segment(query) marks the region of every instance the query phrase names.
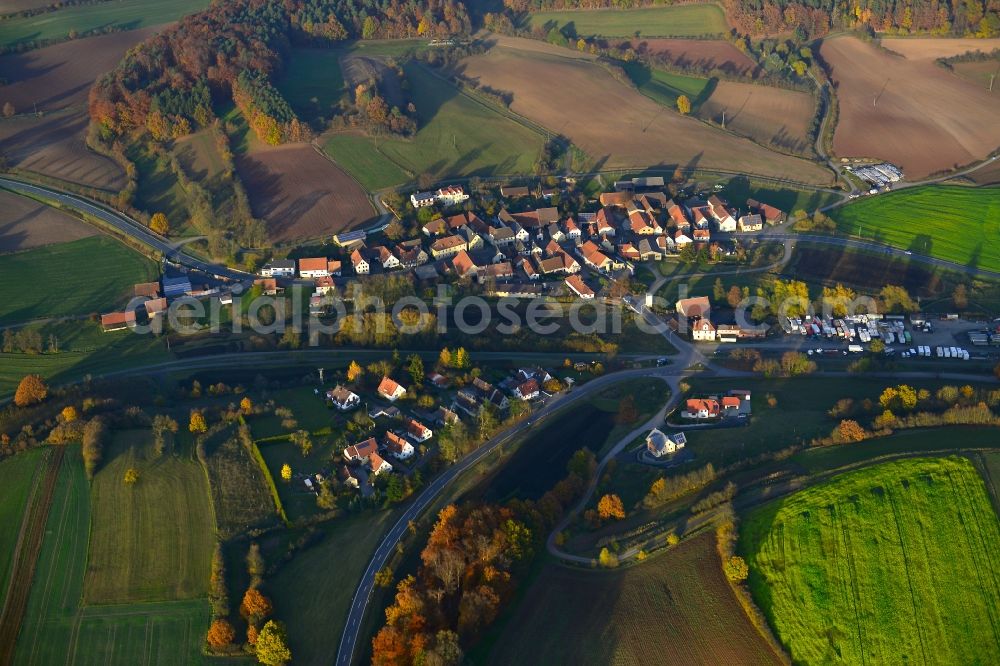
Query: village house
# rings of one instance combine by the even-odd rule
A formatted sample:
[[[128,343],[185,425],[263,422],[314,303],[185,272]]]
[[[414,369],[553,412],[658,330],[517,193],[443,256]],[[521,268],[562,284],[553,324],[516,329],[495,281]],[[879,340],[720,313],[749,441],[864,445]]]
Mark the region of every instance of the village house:
[[[436,423],[445,426],[453,425],[459,422],[459,416],[453,411],[444,406],[440,406],[433,416]]]
[[[667,212],[673,224],[676,229],[685,231],[690,229],[691,223],[683,208],[679,205],[672,201],[670,201],[667,206]]]
[[[565,283],[576,296],[582,299],[589,300],[595,298],[595,293],[582,279],[579,275],[571,275],[565,279]]]
[[[356,474],[346,465],[342,465],[338,473],[338,477],[341,482],[347,486],[352,487],[356,489],[360,487],[360,481]]]
[[[603,208],[596,213],[594,220],[596,226],[595,231],[596,235],[605,236],[614,236],[616,227],[614,214],[607,208]]]
[[[654,235],[658,234],[662,231],[659,225],[653,217],[647,211],[636,211],[630,212],[629,217],[630,230],[637,235]]]
[[[103,332],[110,332],[122,330],[135,325],[136,321],[136,317],[134,309],[129,311],[109,313],[101,315],[101,323]]]
[[[580,228],[574,220],[570,217],[563,222],[563,231],[568,240],[575,242],[581,238],[582,233]]]
[[[374,437],[371,437],[359,443],[346,447],[343,451],[343,456],[346,461],[351,462],[362,462],[377,454],[378,445]]]
[[[296,264],[294,260],[288,259],[276,259],[264,264],[260,272],[262,277],[294,277],[296,269]]]
[[[327,269],[330,276],[340,276],[342,272],[342,261],[338,260],[330,259],[327,264]]]
[[[469,195],[465,193],[463,187],[459,185],[451,185],[438,189],[435,193],[435,200],[439,203],[445,205],[457,205],[469,199]]]
[[[326,295],[334,291],[335,287],[332,277],[327,276],[323,276],[315,279],[314,283],[315,287],[315,294],[320,295]]]
[[[646,442],[647,450],[654,458],[659,458],[665,455],[671,455],[683,448],[686,444],[686,437],[683,432],[679,432],[673,435],[668,435],[657,429],[653,429],[646,437]]]
[[[298,267],[299,277],[303,279],[310,279],[329,276],[328,261],[327,257],[314,257],[310,258],[300,258],[298,261]]]
[[[416,192],[411,194],[410,199],[412,205],[416,208],[420,208],[430,206],[434,204],[436,198],[434,193],[430,192]]]
[[[710,213],[707,207],[695,207],[691,209],[693,221],[693,229],[708,229],[710,225]]]
[[[468,253],[464,249],[452,258],[450,262],[456,276],[461,279],[475,277],[479,270],[478,266]]]
[[[685,247],[689,245],[694,241],[683,231],[679,230],[675,232],[673,240],[675,246],[678,251]]]
[[[396,254],[398,261],[398,266],[405,269],[412,269],[424,264],[428,261],[428,255],[419,244],[413,245],[406,245],[401,243],[396,249]]]
[[[687,399],[685,410],[682,414],[682,417],[692,419],[710,419],[719,417],[720,413],[720,406],[718,401],[713,398]]]
[[[433,435],[433,431],[418,421],[412,418],[410,418],[405,421],[405,427],[408,434],[417,442],[423,442],[429,440]]]
[[[167,299],[163,297],[146,300],[143,304],[148,318],[152,320],[156,317],[165,314],[167,307]]]
[[[500,191],[502,197],[509,198],[515,198],[526,197],[530,195],[530,191],[528,187],[524,186],[501,186]]]
[[[370,267],[369,263],[363,254],[361,248],[357,248],[352,252],[350,257],[355,274],[360,275],[365,275],[370,273]]]
[[[347,411],[357,407],[360,403],[360,396],[339,384],[333,389],[327,392],[326,397],[339,411]]]
[[[393,252],[387,246],[376,246],[371,249],[371,253],[379,262],[384,270],[388,270],[398,268],[400,264],[399,260]]]
[[[664,251],[658,246],[657,242],[663,236],[658,236],[653,239],[644,238],[639,241],[638,250],[638,259],[641,261],[660,261],[663,257]]]
[[[145,283],[138,283],[134,285],[134,296],[138,298],[158,298],[160,295],[160,286],[158,282],[147,282]]]
[[[277,282],[275,278],[262,278],[254,280],[254,286],[261,286],[261,294],[271,296],[276,295],[278,292]]]
[[[392,465],[385,460],[376,452],[370,455],[368,459],[369,469],[373,476],[377,476],[382,473],[387,473],[392,471],[393,469]]]
[[[477,279],[481,282],[491,279],[507,279],[513,277],[513,269],[511,263],[507,262],[501,262],[484,266],[477,274]]]
[[[404,438],[393,432],[390,431],[386,433],[386,448],[391,456],[399,460],[406,460],[414,455],[415,450],[412,444]]]
[[[692,231],[693,241],[700,243],[709,242],[711,237],[708,229],[697,228]]]
[[[708,199],[709,209],[712,216],[716,221],[719,232],[735,232],[737,227],[737,222],[728,209],[718,196],[714,195]]]
[[[459,235],[449,235],[436,240],[431,244],[430,249],[432,256],[436,259],[453,256],[459,252],[469,249],[466,239]]]
[[[581,255],[585,263],[595,269],[600,271],[609,269],[612,263],[610,259],[602,252],[597,244],[592,241],[588,240],[580,248]]]
[[[716,328],[708,318],[700,318],[691,325],[691,336],[693,341],[714,341],[716,338]]]
[[[760,231],[764,225],[761,216],[758,214],[747,214],[741,216],[738,220],[738,230],[742,232],[747,232]]]
[[[757,212],[763,219],[769,225],[781,224],[787,221],[787,214],[773,206],[751,199],[747,199],[747,206],[752,210]]]
[[[540,387],[538,381],[534,378],[530,378],[516,386],[513,391],[513,395],[517,398],[523,401],[529,401],[538,398],[540,394]]]
[[[377,389],[377,394],[391,402],[393,402],[405,395],[406,389],[389,377],[384,376],[381,381]]]
[[[710,311],[710,302],[708,297],[692,297],[694,298],[681,299],[676,302],[676,310],[679,316],[690,318],[697,317],[709,317]]]

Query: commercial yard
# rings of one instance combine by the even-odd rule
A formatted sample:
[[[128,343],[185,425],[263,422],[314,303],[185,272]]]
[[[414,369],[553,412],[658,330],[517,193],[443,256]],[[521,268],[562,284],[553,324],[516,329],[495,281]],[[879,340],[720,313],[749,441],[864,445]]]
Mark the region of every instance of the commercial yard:
[[[131,30],[168,23],[206,7],[209,3],[204,0],[163,0],[153,3],[143,0],[118,0],[114,2],[101,3],[97,6],[72,6],[37,16],[14,18],[0,23],[0,46],[15,46],[41,40],[55,40],[66,39],[71,29],[81,33],[96,29],[115,28],[119,30]]]
[[[530,173],[545,140],[539,133],[517,122],[491,105],[463,93],[421,65],[412,62],[405,67],[418,117],[418,131],[412,139],[375,139],[342,133],[330,135],[325,145],[326,152],[358,178],[365,187],[372,190],[400,184],[425,173],[439,179],[455,176],[483,176]],[[367,159],[356,161],[365,152],[369,153]]]
[[[149,663],[158,659],[163,663],[186,664],[201,662],[200,648],[209,618],[208,603],[204,600],[161,603],[94,606],[81,606],[90,526],[90,491],[84,472],[79,447],[71,446],[62,465],[23,626],[18,638],[14,664],[41,664],[85,662]]]
[[[551,664],[555,663],[635,665],[653,663],[773,664],[781,663],[748,619],[723,576],[712,532],[706,532],[640,565],[617,571],[589,571],[548,564],[536,577],[496,635],[488,638],[490,664]]]
[[[569,34],[584,36],[623,37],[659,37],[698,37],[719,35],[728,29],[725,17],[720,7],[713,4],[694,4],[669,7],[652,7],[626,10],[608,9],[549,11],[531,14],[528,22],[531,27],[545,27],[553,24]]]
[[[815,101],[810,93],[771,87],[720,80],[707,101],[703,103],[697,113],[698,117],[721,125],[723,121],[726,129],[750,138],[764,145],[799,154],[812,154],[813,137],[809,136],[809,127],[815,112]]]
[[[46,246],[0,257],[0,323],[14,323],[42,317],[54,317],[107,312],[124,305],[132,295],[132,287],[135,283],[158,279],[159,274],[155,263],[107,236],[97,236],[66,243]]]
[[[915,253],[994,271],[1000,271],[1000,247],[996,241],[1000,230],[1000,188],[992,187],[973,188],[953,186],[926,186],[860,199],[837,210],[832,214],[842,232],[879,240]]]
[[[56,209],[33,200],[0,190],[0,254],[8,252],[25,250],[55,243],[68,242],[90,237],[99,233],[96,228]]]
[[[841,36],[824,41],[819,53],[831,68],[839,102],[839,122],[834,135],[834,152],[840,157],[874,157],[887,160],[901,167],[908,178],[914,179],[986,158],[1000,143],[1000,123],[994,122],[1000,112],[1000,98],[938,66],[914,46],[906,58],[895,56],[853,37]],[[930,54],[939,48],[929,43]]]
[[[461,61],[465,74],[494,88],[513,92],[513,110],[546,127],[565,135],[577,146],[606,167],[659,166],[730,170],[735,166],[749,173],[813,183],[828,183],[831,179],[826,169],[816,163],[776,153],[744,139],[707,126],[692,118],[686,118],[619,82],[591,59],[565,49],[522,46],[525,40],[498,37],[496,46],[485,54],[471,57]],[[603,108],[616,109],[613,115],[594,114],[597,101]]]
[[[755,598],[796,663],[877,663],[881,662],[994,663],[1000,660],[1000,587],[993,560],[1000,545],[1000,526],[980,475],[966,458],[897,461],[849,473],[753,511],[742,524],[740,544],[752,571],[749,582]]]
[[[104,451],[104,462],[92,482],[92,513],[90,545],[83,599],[90,604],[124,603],[138,601],[167,601],[203,597],[206,593],[215,538],[215,527],[206,475],[189,452],[175,452],[156,457],[152,443],[152,433],[147,430],[115,432],[114,442]],[[135,486],[126,486],[122,481],[128,468],[138,469],[140,477]]]

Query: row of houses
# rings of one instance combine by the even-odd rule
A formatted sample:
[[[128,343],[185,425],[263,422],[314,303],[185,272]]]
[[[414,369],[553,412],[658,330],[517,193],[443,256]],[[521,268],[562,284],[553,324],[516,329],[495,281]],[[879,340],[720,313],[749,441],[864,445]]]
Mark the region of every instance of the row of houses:
[[[677,300],[675,307],[678,318],[686,320],[691,339],[698,342],[736,342],[743,339],[755,339],[765,337],[765,331],[759,328],[742,326],[735,324],[713,323],[711,316],[711,307],[708,297],[694,297]]]

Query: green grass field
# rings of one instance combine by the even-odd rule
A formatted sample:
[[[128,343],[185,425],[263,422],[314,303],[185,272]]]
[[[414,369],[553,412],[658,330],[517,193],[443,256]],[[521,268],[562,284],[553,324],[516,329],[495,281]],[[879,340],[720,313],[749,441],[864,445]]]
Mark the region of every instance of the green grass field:
[[[803,190],[786,187],[777,188],[772,184],[768,184],[752,181],[745,177],[735,177],[728,180],[719,194],[730,204],[736,206],[745,206],[747,199],[751,198],[774,206],[784,211],[790,215],[796,211],[803,210],[811,213],[839,200],[840,196],[834,193],[820,190]]]
[[[884,464],[844,475],[753,511],[742,524],[740,546],[751,568],[750,586],[755,598],[796,663],[997,663],[1000,659],[1000,579],[993,559],[1000,545],[1000,525],[981,478],[972,463],[963,458],[915,459]]]
[[[255,460],[241,445],[232,429],[226,429],[209,439],[206,446],[207,456],[207,469],[218,532],[224,539],[242,532],[250,527],[276,519],[276,509],[262,471]]]
[[[206,595],[212,554],[215,544],[215,527],[206,475],[197,461],[171,454],[156,458],[152,445],[152,434],[149,430],[119,431],[104,455],[105,462],[95,476],[92,486],[92,520],[89,558],[85,582],[85,602],[92,604],[121,603],[140,601],[169,601],[201,597]],[[140,480],[130,488],[122,482],[127,468],[139,469]]]
[[[59,353],[30,354],[20,353],[0,353],[0,397],[9,397],[25,374],[38,374],[47,380],[63,382],[80,379],[89,374],[95,376],[112,371],[165,361],[171,358],[162,339],[147,335],[137,335],[127,331],[103,333],[99,324],[88,321],[68,321],[37,326],[45,342],[51,333],[57,337],[60,347]]]
[[[14,553],[21,527],[23,517],[33,490],[36,473],[40,474],[40,465],[48,453],[45,449],[35,448],[20,453],[12,457],[0,461],[0,534],[0,606],[2,606],[7,590]]]
[[[396,512],[382,511],[377,513],[339,518],[326,529],[327,535],[324,540],[299,554],[267,582],[282,620],[287,624],[290,645],[296,664],[328,664],[335,661],[339,643],[354,592],[371,556],[383,534],[395,520]]]
[[[90,525],[90,489],[84,474],[79,447],[73,446],[68,450],[61,469],[23,626],[19,635],[14,664],[51,664],[55,663],[188,664],[202,662],[200,648],[209,619],[208,603],[204,600],[161,603],[95,606],[82,606]]]
[[[417,132],[412,139],[380,139],[340,133],[331,135],[324,146],[326,152],[371,191],[403,183],[425,172],[439,179],[455,176],[487,176],[530,172],[543,144],[543,136],[505,115],[499,109],[465,95],[418,64],[410,63],[405,68],[419,119]]]
[[[656,7],[622,10],[581,10],[549,11],[530,14],[529,27],[544,26],[554,23],[566,34],[584,36],[623,37],[693,37],[723,34],[728,30],[724,14],[719,6],[712,4],[695,4],[667,7]]]
[[[935,185],[909,189],[860,199],[832,213],[840,231],[867,239],[874,239],[920,254],[1000,273],[1000,187],[975,188]]]
[[[339,60],[344,53],[343,49],[294,49],[278,84],[279,90],[296,112],[305,117],[314,117],[328,114],[331,107],[345,97],[346,91]]]
[[[52,245],[0,256],[0,324],[9,324],[44,317],[55,317],[106,312],[122,307],[132,295],[132,287],[135,283],[157,279],[159,274],[155,263],[118,242],[105,236],[96,236],[67,243]]]
[[[687,96],[692,105],[691,112],[695,113],[702,102],[707,99],[714,85],[709,89],[709,79],[672,73],[659,69],[651,68],[639,62],[634,61],[624,63],[623,67],[629,77],[641,93],[659,103],[676,111],[677,98],[683,95]]]
[[[209,0],[163,0],[151,3],[146,0],[117,0],[90,6],[70,7],[31,17],[14,18],[0,23],[0,46],[14,46],[39,40],[58,40],[66,38],[72,29],[81,34],[90,31],[113,27],[118,31],[131,30],[168,23],[207,7]]]

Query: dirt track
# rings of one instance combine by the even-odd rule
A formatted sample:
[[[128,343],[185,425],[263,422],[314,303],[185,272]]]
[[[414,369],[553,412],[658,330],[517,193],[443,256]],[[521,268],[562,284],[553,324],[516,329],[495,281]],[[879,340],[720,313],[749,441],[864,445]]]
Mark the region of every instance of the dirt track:
[[[844,36],[826,40],[821,47],[821,55],[831,67],[833,79],[838,83],[839,121],[834,138],[834,151],[838,157],[874,157],[890,161],[901,166],[909,180],[983,159],[1000,145],[1000,98],[938,66],[926,58],[912,60],[888,53],[858,39]]]

